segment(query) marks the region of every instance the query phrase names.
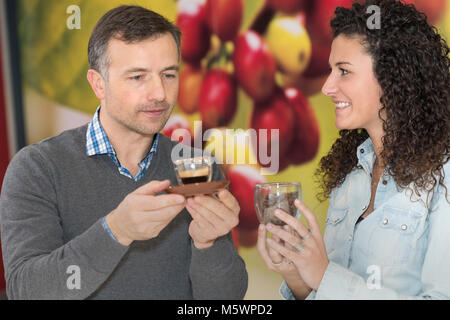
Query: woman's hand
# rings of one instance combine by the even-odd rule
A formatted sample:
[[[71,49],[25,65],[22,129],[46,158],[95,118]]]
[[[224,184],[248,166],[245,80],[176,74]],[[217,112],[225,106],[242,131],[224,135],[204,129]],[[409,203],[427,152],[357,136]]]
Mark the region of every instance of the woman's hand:
[[[312,289],[304,282],[299,273],[296,266],[291,262],[283,258],[283,256],[273,249],[267,247],[266,242],[266,228],[264,224],[260,224],[258,232],[258,238],[257,247],[260,254],[267,267],[271,270],[278,273],[283,277],[294,296],[298,299],[304,299],[308,296]],[[272,234],[272,240],[279,243],[283,242],[276,235]],[[285,225],[284,227],[287,232],[291,232],[289,226]],[[285,245],[289,248],[289,244]]]
[[[284,245],[279,241],[275,241],[271,239],[267,239],[268,246],[274,250],[273,256],[278,255],[283,256],[286,260],[294,265],[303,281],[312,289],[317,290],[329,263],[324,242],[321,235],[316,217],[306,206],[302,201],[296,199],[295,204],[305,218],[308,223],[309,229],[299,220],[286,213],[281,210],[277,210],[275,214],[279,219],[283,221],[296,232],[296,236],[284,229],[269,223],[266,227],[268,231],[280,239],[284,241]],[[258,243],[258,248],[261,254],[260,247],[262,245]]]
[[[258,235],[257,248],[263,260],[268,268],[273,271],[278,273],[284,277],[282,278],[287,278],[291,279],[300,278],[300,276],[295,265],[283,258],[283,256],[275,250],[267,247],[266,242],[266,227],[264,224],[260,224],[258,231]],[[277,243],[281,244],[279,237],[275,235],[272,235],[272,240]],[[288,228],[288,226],[284,226]]]

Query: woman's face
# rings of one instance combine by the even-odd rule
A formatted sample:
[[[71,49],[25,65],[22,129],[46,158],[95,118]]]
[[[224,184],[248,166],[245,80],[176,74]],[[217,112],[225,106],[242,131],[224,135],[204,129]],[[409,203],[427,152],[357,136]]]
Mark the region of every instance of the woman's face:
[[[335,124],[338,129],[356,129],[363,128],[367,130],[370,135],[378,133],[382,131],[382,122],[378,114],[381,104],[380,99],[382,92],[381,88],[373,73],[373,65],[371,56],[366,53],[359,37],[348,37],[340,35],[333,40],[329,61],[331,72],[321,91],[327,96],[330,96],[335,104],[335,113],[336,117]]]

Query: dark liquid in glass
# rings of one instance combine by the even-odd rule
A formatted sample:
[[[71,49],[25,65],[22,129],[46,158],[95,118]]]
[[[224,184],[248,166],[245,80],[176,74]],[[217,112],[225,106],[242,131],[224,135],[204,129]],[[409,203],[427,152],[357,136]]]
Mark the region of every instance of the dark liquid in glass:
[[[209,177],[209,168],[205,167],[207,168],[200,168],[195,170],[191,170],[183,171],[179,173],[179,176],[183,184],[187,184],[198,183],[207,182]]]
[[[290,193],[279,194],[281,195],[271,194],[262,196],[262,200],[261,202],[263,210],[262,214],[265,222],[269,222],[276,225],[280,226],[284,226],[285,222],[277,218],[274,213],[277,208],[281,209],[287,213],[293,216],[297,215],[297,210],[294,203],[298,196],[298,192],[288,192]]]
[[[195,176],[193,177],[182,177],[181,179],[183,184],[200,183],[209,181],[207,176]]]

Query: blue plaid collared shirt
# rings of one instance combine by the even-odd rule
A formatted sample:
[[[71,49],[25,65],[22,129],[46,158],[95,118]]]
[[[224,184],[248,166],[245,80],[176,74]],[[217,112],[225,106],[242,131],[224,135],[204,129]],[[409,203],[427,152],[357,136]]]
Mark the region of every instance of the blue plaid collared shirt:
[[[96,111],[92,120],[89,124],[86,135],[86,152],[88,156],[91,156],[103,154],[108,154],[118,168],[119,173],[135,181],[139,181],[145,173],[150,165],[152,157],[156,152],[159,138],[159,133],[155,134],[152,148],[144,159],[138,163],[140,170],[135,177],[124,167],[120,163],[117,158],[117,156],[100,122],[99,117],[100,105]]]

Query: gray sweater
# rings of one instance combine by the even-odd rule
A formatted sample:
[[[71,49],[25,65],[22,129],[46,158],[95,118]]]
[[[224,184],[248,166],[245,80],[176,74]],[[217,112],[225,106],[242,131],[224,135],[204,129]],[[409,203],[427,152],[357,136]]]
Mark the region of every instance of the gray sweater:
[[[176,183],[173,165],[170,157],[172,148],[176,143],[161,135],[157,152],[153,157],[149,169],[138,183],[122,175],[108,155],[87,156],[85,150],[87,125],[86,125],[24,148],[15,155],[8,168],[4,179],[0,201],[1,238],[8,298],[13,299],[242,299],[246,293],[248,278],[244,263],[235,249],[230,234],[216,240],[214,246],[200,251],[194,247],[188,232],[191,217],[185,209],[154,239],[134,242],[128,247],[123,246],[113,240],[101,224],[101,218],[116,208],[126,195],[150,181],[170,179],[172,184]],[[221,172],[215,164],[213,179],[222,179]]]

